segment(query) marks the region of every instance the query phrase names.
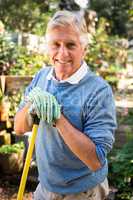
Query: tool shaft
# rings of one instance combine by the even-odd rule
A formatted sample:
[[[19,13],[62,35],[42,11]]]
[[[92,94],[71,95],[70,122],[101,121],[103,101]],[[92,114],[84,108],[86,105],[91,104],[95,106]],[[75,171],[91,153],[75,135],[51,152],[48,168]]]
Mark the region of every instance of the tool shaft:
[[[32,156],[35,142],[36,137],[38,128],[38,125],[36,124],[34,124],[32,130],[32,135],[30,141],[28,150],[24,166],[22,175],[20,184],[18,193],[17,200],[22,200],[23,198],[23,196],[25,188],[27,177],[29,169]]]

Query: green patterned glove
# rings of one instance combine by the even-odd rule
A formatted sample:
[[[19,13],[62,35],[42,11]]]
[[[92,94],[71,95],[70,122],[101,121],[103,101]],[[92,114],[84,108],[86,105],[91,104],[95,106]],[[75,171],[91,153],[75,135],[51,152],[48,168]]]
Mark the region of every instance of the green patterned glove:
[[[61,109],[60,106],[57,101],[55,97],[51,94],[47,92],[42,91],[41,88],[37,87],[35,87],[29,94],[26,98],[27,101],[31,102],[31,105],[29,109],[29,113],[32,114],[37,114],[38,118],[41,118],[39,119],[43,120],[52,125],[52,124],[55,120],[60,118],[61,113]]]

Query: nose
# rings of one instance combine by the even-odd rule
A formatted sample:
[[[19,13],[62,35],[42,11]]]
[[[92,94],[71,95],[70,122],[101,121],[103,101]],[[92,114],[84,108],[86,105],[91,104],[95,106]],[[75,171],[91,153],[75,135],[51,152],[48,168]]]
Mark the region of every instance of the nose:
[[[66,45],[61,45],[58,50],[58,57],[59,55],[61,59],[62,58],[67,57],[69,53],[68,54],[68,49],[64,46]]]

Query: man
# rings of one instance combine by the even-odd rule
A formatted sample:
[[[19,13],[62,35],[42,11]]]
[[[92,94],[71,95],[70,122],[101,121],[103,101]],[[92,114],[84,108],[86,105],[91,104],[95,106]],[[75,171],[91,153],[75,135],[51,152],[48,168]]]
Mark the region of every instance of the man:
[[[26,90],[25,94],[26,100],[21,103],[18,111],[15,117],[15,133],[22,134],[27,131],[31,130],[32,124],[30,121],[30,113],[35,112],[40,119],[39,129],[36,141],[36,156],[40,182],[35,192],[34,197],[35,200],[104,200],[108,194],[107,173],[108,175],[107,154],[111,149],[114,139],[114,131],[116,127],[115,109],[112,91],[109,85],[101,78],[92,73],[87,65],[84,61],[85,51],[87,47],[88,39],[88,35],[84,19],[80,19],[74,14],[68,11],[58,11],[49,22],[46,33],[46,39],[51,63],[54,67],[48,67],[40,70]]]

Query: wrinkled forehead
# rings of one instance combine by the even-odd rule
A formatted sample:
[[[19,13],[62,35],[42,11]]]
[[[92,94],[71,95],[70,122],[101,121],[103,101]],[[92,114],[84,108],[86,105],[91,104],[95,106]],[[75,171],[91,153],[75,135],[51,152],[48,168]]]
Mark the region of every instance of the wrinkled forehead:
[[[76,31],[74,27],[70,26],[56,26],[54,27],[47,32],[46,37],[46,41],[49,42],[52,40],[65,41],[72,41],[79,42],[80,40],[80,34]]]
[[[80,34],[79,28],[77,27],[75,23],[72,22],[72,23],[65,21],[67,22],[61,22],[59,23],[55,22],[57,23],[52,23],[47,26],[46,33],[47,34],[52,31],[56,29],[56,30],[60,30],[59,31],[64,29],[66,32],[68,29],[74,31],[72,32],[76,32]]]

